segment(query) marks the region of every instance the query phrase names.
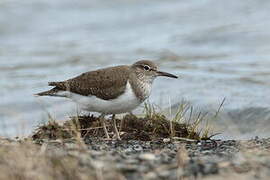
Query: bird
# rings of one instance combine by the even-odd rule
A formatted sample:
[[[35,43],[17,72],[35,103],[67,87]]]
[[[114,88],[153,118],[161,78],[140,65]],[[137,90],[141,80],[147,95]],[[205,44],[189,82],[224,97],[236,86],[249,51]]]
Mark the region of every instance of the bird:
[[[81,109],[91,112],[97,112],[101,114],[100,118],[106,138],[110,139],[104,119],[105,115],[112,115],[114,130],[117,139],[121,140],[116,124],[115,115],[123,113],[131,112],[146,100],[150,96],[153,82],[158,76],[165,76],[171,78],[179,78],[176,75],[161,71],[159,71],[155,62],[150,60],[140,60],[130,65],[122,65],[104,68],[83,73],[80,75],[64,81],[54,82],[48,82],[48,86],[53,86],[53,89],[35,94],[37,96],[51,96],[68,98],[78,104]]]

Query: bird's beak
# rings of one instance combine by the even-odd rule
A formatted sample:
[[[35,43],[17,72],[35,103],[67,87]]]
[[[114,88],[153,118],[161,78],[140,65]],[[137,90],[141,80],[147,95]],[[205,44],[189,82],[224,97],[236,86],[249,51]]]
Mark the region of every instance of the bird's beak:
[[[166,76],[172,78],[179,78],[177,76],[166,72],[158,71],[157,72],[157,76]]]

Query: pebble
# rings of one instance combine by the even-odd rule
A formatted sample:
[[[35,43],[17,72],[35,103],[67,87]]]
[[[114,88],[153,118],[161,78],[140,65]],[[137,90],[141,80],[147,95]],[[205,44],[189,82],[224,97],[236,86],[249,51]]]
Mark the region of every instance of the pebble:
[[[168,143],[172,140],[169,138],[164,138],[163,141],[164,143]]]
[[[144,160],[146,160],[151,161],[156,159],[154,158],[156,158],[154,154],[150,153],[144,153],[139,155],[139,159]]]

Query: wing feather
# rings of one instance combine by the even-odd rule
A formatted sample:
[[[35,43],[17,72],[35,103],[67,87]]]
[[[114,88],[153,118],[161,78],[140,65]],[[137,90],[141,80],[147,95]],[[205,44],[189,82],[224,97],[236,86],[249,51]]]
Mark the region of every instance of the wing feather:
[[[90,96],[92,95],[100,98],[106,100],[114,99],[115,98],[122,94],[125,90],[129,72],[129,66],[117,66],[115,67],[107,68],[94,71],[87,72],[80,75],[74,78],[61,82],[50,82],[49,85],[57,87],[60,90],[70,91],[71,92],[86,96]]]

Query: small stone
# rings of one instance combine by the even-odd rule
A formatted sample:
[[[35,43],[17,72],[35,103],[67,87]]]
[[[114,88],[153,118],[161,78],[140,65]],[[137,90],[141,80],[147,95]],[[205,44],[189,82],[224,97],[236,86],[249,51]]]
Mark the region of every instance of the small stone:
[[[139,168],[135,165],[120,164],[119,163],[118,168],[119,170],[123,172],[136,172],[138,169]]]
[[[144,160],[149,160],[147,161],[155,160],[155,158],[156,158],[154,154],[150,153],[144,153],[140,155],[139,154],[139,159]]]
[[[203,170],[203,174],[206,175],[213,174],[217,174],[219,172],[218,167],[216,163],[206,163],[205,165],[204,163]]]
[[[145,175],[145,179],[152,179],[156,180],[158,176],[155,172],[150,172]]]
[[[164,170],[159,172],[159,176],[165,179],[166,178],[170,177],[172,173],[173,172],[168,170]],[[173,177],[172,179],[174,179]]]
[[[68,149],[78,149],[78,145],[74,143],[65,143],[65,147]]]
[[[133,149],[136,151],[142,151],[143,150],[142,146],[138,145],[134,145]]]
[[[163,142],[166,143],[170,142],[170,138],[165,138],[164,137]]]
[[[138,163],[138,159],[128,159],[127,158],[126,163],[131,164],[137,164]]]
[[[104,167],[105,165],[106,164],[102,161],[93,161],[92,164],[96,169],[100,169]]]

